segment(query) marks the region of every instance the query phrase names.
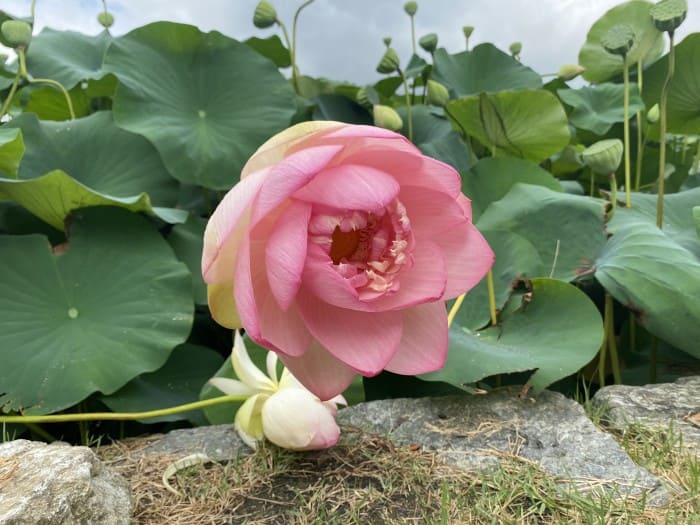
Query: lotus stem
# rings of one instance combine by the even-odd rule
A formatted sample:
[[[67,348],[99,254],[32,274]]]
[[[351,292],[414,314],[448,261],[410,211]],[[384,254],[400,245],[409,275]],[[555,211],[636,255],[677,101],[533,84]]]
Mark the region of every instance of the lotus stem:
[[[408,139],[413,143],[413,123],[412,118],[411,97],[408,86],[407,78],[403,71],[399,68],[396,68],[402,79],[405,93],[405,97],[407,112]]]
[[[609,328],[610,324],[610,316],[606,307],[604,310],[604,322],[603,341],[600,348],[598,356],[598,378],[599,388],[605,387],[606,367],[608,341],[610,330]]]
[[[450,310],[448,317],[448,328],[450,327],[463,303],[466,296],[466,292],[458,297],[453,305]]]
[[[47,423],[53,423],[95,421],[105,421],[110,420],[123,421],[148,419],[165,416],[201,409],[220,404],[244,401],[248,396],[237,396],[229,395],[185,404],[158,410],[139,412],[101,412],[28,416],[0,416],[0,423],[38,424]]]
[[[14,79],[9,93],[2,106],[0,110],[0,119],[8,112],[12,101],[17,89],[19,83],[20,75],[20,70],[18,69]]]
[[[639,191],[639,187],[641,182],[641,177],[643,161],[643,153],[645,142],[643,139],[643,113],[641,109],[636,115],[637,127],[637,146],[635,170],[635,183],[634,187],[635,191]],[[637,84],[639,93],[641,97],[643,86],[643,64],[641,58],[637,63]]]
[[[70,96],[64,86],[59,82],[52,79],[37,78],[33,78],[28,74],[26,66],[26,57],[25,50],[22,46],[17,49],[20,67],[19,68],[19,74],[26,78],[29,83],[45,83],[54,86],[62,92],[65,98],[71,120],[75,120],[75,114]]]
[[[660,140],[659,167],[657,197],[657,211],[656,222],[659,229],[663,228],[664,189],[665,179],[666,147],[667,109],[667,103],[668,93],[670,89],[670,83],[674,73],[675,65],[674,31],[669,31],[669,37],[670,45],[667,75],[662,89],[659,107],[660,111]]]
[[[293,20],[291,45],[289,45],[289,38],[285,26],[280,22],[278,22],[283,31],[286,40],[290,49],[290,59],[292,71],[292,79],[294,88],[298,95],[299,91],[298,78],[299,74],[296,61],[296,46],[297,38],[296,40],[298,18],[302,10],[312,3],[315,0],[307,0],[296,10]]]
[[[416,47],[415,30],[414,15],[410,15],[411,27],[411,35],[412,49],[414,56],[416,53]]]
[[[495,296],[495,292],[492,269],[489,269],[487,275],[487,282],[489,302],[489,307],[491,323],[495,327],[498,323]]]
[[[623,99],[624,113],[623,132],[624,130],[624,149],[625,171],[625,201],[626,207],[631,208],[631,196],[630,143],[629,116],[629,67],[627,59],[627,55],[623,55],[623,62],[624,95]]]
[[[608,320],[607,331],[607,344],[610,354],[614,384],[621,384],[621,379],[619,359],[615,337],[614,320],[614,311],[612,297],[609,293],[606,293],[605,300],[605,315]]]

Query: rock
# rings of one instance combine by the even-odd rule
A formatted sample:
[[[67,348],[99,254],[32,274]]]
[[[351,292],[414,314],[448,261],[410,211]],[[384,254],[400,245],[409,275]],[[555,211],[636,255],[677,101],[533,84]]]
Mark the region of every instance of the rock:
[[[0,525],[42,525],[103,524],[118,525],[130,523],[133,509],[128,483],[110,468],[104,465],[89,448],[67,446],[63,444],[52,445],[24,440],[17,440],[0,444]]]
[[[212,426],[174,430],[164,435],[136,453],[137,455],[152,456],[186,456],[197,453],[203,453],[213,460],[220,461],[234,460],[244,454],[249,454],[253,452],[239,437],[232,425],[214,425]]]
[[[621,385],[608,386],[599,390],[592,399],[593,404],[602,410],[604,422],[612,427],[623,428],[631,424],[636,424],[652,430],[668,429],[670,425],[681,434],[684,446],[700,456],[700,376],[682,377],[675,382],[648,385],[640,387]]]
[[[537,464],[547,473],[567,481],[580,490],[598,487],[621,496],[645,493],[654,504],[662,504],[668,495],[659,480],[645,469],[635,464],[613,438],[593,425],[580,405],[558,393],[544,391],[535,399],[517,398],[517,390],[503,389],[484,395],[413,399],[393,399],[370,402],[341,410],[338,415],[339,423],[386,435],[399,444],[412,444],[435,451],[446,463],[469,469],[487,469],[494,466],[504,455],[512,455]]]

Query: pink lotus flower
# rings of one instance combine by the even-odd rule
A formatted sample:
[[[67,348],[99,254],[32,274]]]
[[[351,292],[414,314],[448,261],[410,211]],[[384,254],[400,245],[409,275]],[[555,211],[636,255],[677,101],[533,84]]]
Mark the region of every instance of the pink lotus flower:
[[[379,128],[330,122],[305,122],[280,133],[261,146],[244,167],[240,182],[226,195],[213,214],[205,230],[202,272],[208,286],[210,311],[218,323],[231,328],[244,327],[251,340],[278,353],[284,364],[305,387],[322,399],[331,399],[349,386],[356,373],[372,377],[383,370],[409,375],[431,372],[443,367],[449,343],[445,301],[456,297],[475,286],[491,266],[495,255],[471,221],[470,201],[461,193],[461,180],[454,168],[425,156],[401,135]]]

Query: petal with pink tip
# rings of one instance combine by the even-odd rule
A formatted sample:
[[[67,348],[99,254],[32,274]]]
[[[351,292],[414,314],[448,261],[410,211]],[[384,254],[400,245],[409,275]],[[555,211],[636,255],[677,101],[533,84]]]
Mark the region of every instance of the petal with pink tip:
[[[439,369],[445,364],[448,348],[448,335],[447,314],[444,301],[438,301],[403,310],[403,332],[399,349],[392,359],[385,368],[391,372],[406,375],[413,375],[431,372]]]
[[[448,300],[454,298],[471,289],[478,284],[492,266],[495,258],[493,251],[481,234],[473,224],[467,223],[455,229],[451,232],[444,232],[433,237],[433,241],[438,244],[447,262],[447,285],[443,299]]]
[[[415,186],[402,186],[399,199],[406,209],[406,213],[411,225],[411,229],[417,239],[425,238],[429,239],[436,234],[449,231],[455,227],[461,226],[468,222],[470,216],[465,216],[465,210],[455,198],[442,192]]]
[[[359,138],[368,139],[395,139],[407,141],[405,137],[397,133],[380,127],[365,125],[353,125],[351,126],[344,126],[328,133],[325,138],[355,139]]]
[[[297,380],[302,383],[304,387],[324,401],[331,399],[340,394],[350,385],[356,375],[356,371],[352,369],[336,358],[320,345],[317,341],[313,341],[306,353],[298,357],[280,356],[281,360]]]
[[[307,251],[308,224],[311,214],[311,204],[294,201],[278,218],[265,246],[265,260],[269,285],[270,289],[280,308],[284,311],[288,310],[296,294],[301,282]]]
[[[402,331],[402,317],[400,311],[372,312],[361,312],[339,308],[324,302],[310,293],[302,286],[299,292],[296,304],[302,317],[313,337],[336,358],[363,375],[370,376],[378,374],[397,351]]]
[[[399,191],[399,184],[392,176],[371,167],[345,164],[340,166],[326,168],[305,186],[294,193],[294,197],[311,203],[325,205],[336,209],[365,210],[373,211],[384,208],[395,199]]]

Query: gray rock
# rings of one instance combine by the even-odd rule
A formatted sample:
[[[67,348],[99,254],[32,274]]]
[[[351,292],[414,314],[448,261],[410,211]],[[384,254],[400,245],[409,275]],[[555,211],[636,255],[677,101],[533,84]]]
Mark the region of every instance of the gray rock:
[[[654,430],[667,430],[672,423],[674,429],[681,434],[684,445],[700,456],[700,421],[694,423],[689,417],[700,413],[700,376],[679,378],[676,382],[649,385],[638,387],[619,385],[608,386],[599,390],[593,398],[592,403],[601,409],[605,423],[614,427],[623,428],[631,424],[636,424]]]
[[[101,462],[89,448],[67,446],[63,444],[52,445],[24,440],[18,440],[0,444],[0,525],[46,525],[101,524],[118,525],[131,523],[133,505],[127,481]]]
[[[136,453],[145,456],[186,456],[197,453],[202,453],[214,460],[219,461],[235,460],[243,454],[249,454],[253,452],[239,437],[232,425],[216,425],[189,429],[180,429],[171,431]]]
[[[659,480],[645,469],[635,464],[613,438],[594,426],[580,405],[558,393],[545,391],[535,399],[517,398],[517,390],[504,389],[484,395],[435,398],[381,400],[353,406],[340,411],[338,417],[340,423],[387,435],[398,444],[414,444],[436,452],[447,463],[467,469],[487,469],[495,465],[504,454],[513,455],[536,463],[547,473],[566,480],[579,490],[600,489],[621,495],[638,495],[644,492],[657,504],[662,504],[667,495]]]

